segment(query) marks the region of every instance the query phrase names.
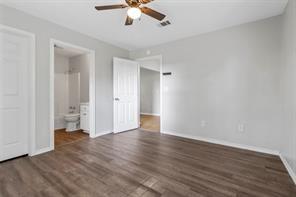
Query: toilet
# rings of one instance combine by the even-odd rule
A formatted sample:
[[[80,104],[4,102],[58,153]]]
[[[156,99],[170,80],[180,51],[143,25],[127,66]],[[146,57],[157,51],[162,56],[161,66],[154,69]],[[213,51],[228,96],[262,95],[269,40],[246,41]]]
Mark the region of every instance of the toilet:
[[[80,114],[76,114],[74,113],[72,114],[66,114],[64,117],[64,119],[66,123],[66,131],[69,132],[75,131],[80,129]]]

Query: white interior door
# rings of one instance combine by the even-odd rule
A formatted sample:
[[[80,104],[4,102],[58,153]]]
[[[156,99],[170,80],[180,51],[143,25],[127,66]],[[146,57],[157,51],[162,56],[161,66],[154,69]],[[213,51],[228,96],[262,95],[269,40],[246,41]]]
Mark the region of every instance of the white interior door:
[[[28,154],[29,124],[30,119],[29,118],[29,82],[28,75],[29,67],[30,41],[28,37],[17,34],[3,28],[0,28],[0,161],[6,160],[12,158],[26,154]]]
[[[139,110],[138,103],[138,77],[139,67],[137,62],[129,60],[118,58],[114,58],[113,63],[113,73],[114,95],[114,133],[130,130],[138,128],[139,124],[138,117]]]

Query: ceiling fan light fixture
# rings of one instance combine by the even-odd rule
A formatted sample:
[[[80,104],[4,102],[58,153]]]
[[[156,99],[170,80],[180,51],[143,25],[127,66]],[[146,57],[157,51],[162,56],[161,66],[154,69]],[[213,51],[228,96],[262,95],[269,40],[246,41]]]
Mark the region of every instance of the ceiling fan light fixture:
[[[167,16],[155,10],[145,6],[147,4],[155,0],[125,0],[125,4],[105,5],[99,6],[95,6],[95,9],[98,11],[108,10],[121,9],[128,8],[127,12],[127,16],[125,20],[125,25],[128,26],[132,25],[134,21],[135,20],[140,18],[142,14],[144,14],[157,20],[161,22],[161,21]]]
[[[134,20],[140,18],[142,13],[140,9],[137,7],[132,7],[128,9],[127,14],[128,16]]]

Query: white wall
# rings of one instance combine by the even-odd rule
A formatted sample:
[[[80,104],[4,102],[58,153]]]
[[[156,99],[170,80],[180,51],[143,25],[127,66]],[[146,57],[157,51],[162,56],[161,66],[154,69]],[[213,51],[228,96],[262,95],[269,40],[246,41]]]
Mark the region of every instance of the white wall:
[[[3,5],[0,5],[0,24],[6,25],[33,33],[36,35],[36,149],[48,148],[50,145],[50,133],[49,129],[50,125],[49,118],[49,69],[49,48],[50,39],[52,38],[77,45],[94,50],[96,53],[96,101],[96,135],[104,132],[113,130],[112,121],[113,123],[113,93],[112,88],[113,84],[112,79],[112,60],[113,56],[122,57],[128,57],[128,51],[103,42],[84,35],[44,20],[29,15],[25,13]]]
[[[80,103],[83,102],[89,102],[89,63],[90,58],[88,54],[71,57],[64,56],[57,53],[55,53],[55,93],[54,97],[55,113],[55,119],[54,123],[55,129],[60,129],[66,127],[64,119],[64,115],[72,111],[72,113],[79,113]],[[70,107],[75,107],[75,109],[70,110]]]
[[[160,65],[161,63],[159,58],[153,58],[151,59],[137,60],[140,64],[141,67],[152,70],[160,72]]]
[[[69,90],[68,75],[66,74],[69,69],[69,58],[56,54],[55,55],[55,88],[54,86],[55,92],[54,91],[55,96],[54,107],[55,113],[54,114],[55,119],[54,123],[55,129],[58,129],[65,128],[64,114],[68,113],[69,107]]]
[[[274,150],[279,150],[281,134],[281,116],[279,79],[278,75],[280,70],[280,37],[281,17],[274,17],[269,19],[242,25],[169,43],[147,49],[130,52],[130,57],[136,59],[146,57],[146,51],[151,50],[151,56],[162,54],[163,58],[163,72],[172,72],[172,76],[163,76],[163,131],[182,135],[207,138],[212,138],[238,144]],[[241,132],[237,131],[239,124],[243,124],[245,130]],[[204,119],[205,127],[201,124]]]
[[[283,110],[284,114],[283,121],[284,119],[283,130],[281,137],[282,147],[281,152],[282,154],[289,164],[294,172],[294,180],[296,183],[296,0],[290,0],[282,19],[283,25],[282,43],[283,48],[282,55],[283,53],[282,72],[282,80]]]
[[[71,106],[73,108],[68,112],[75,113],[79,113],[80,111],[80,89],[81,91],[80,84],[80,73],[76,72],[70,73],[66,75],[68,75],[69,93],[69,110]]]
[[[88,54],[82,54],[84,55],[80,55],[72,57],[71,57],[69,62],[70,66],[70,70],[71,69],[76,73],[80,73],[80,102],[89,102],[89,73],[90,59],[90,55]]]
[[[146,114],[160,115],[160,73],[157,71],[152,70],[144,68],[140,68],[140,107],[141,113]]]

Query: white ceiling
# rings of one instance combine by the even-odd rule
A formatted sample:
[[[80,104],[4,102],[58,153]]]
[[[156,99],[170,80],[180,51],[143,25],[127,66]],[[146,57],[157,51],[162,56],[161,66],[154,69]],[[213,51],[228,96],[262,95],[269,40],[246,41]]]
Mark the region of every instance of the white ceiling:
[[[167,42],[232,26],[262,19],[281,14],[283,12],[288,0],[157,0],[147,5],[150,7],[167,15],[167,19],[171,21],[172,25],[164,28],[160,28],[156,20],[147,16],[143,15],[140,21],[136,21],[133,26],[124,26],[126,14],[126,9],[119,10],[103,11],[99,12],[94,9],[94,5],[99,5],[123,3],[125,0],[0,0],[9,6],[21,10],[30,14],[53,22],[79,32],[129,50],[133,50],[152,46]]]

